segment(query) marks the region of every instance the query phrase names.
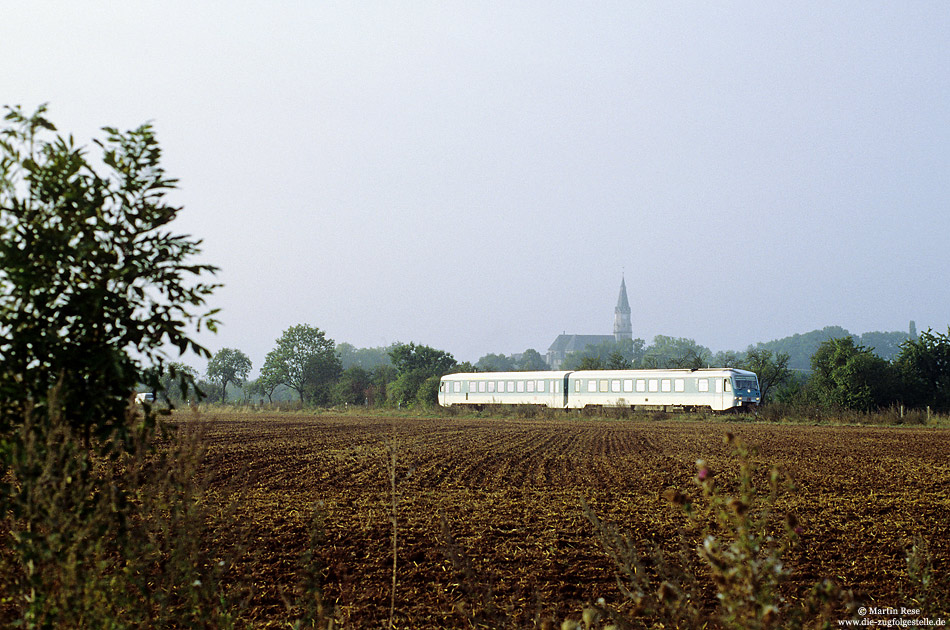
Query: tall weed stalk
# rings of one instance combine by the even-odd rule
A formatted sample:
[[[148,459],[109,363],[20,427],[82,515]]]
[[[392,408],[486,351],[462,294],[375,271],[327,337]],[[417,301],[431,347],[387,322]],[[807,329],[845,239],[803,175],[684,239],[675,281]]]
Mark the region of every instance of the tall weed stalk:
[[[793,513],[777,519],[774,508],[781,491],[795,489],[788,478],[776,467],[768,473],[768,488],[764,492],[755,485],[759,476],[754,461],[754,451],[728,433],[725,441],[732,445],[739,465],[737,484],[734,494],[724,490],[716,473],[702,460],[698,460],[692,491],[668,489],[663,496],[682,511],[688,520],[681,532],[680,551],[671,558],[653,545],[638,542],[629,534],[603,521],[585,504],[585,511],[617,572],[620,590],[626,601],[621,609],[600,605],[599,612],[617,626],[626,628],[647,627],[682,628],[707,627],[740,630],[763,630],[775,628],[823,628],[848,615],[856,608],[852,594],[825,579],[814,586],[799,606],[788,603],[779,588],[792,574],[784,559],[790,548],[797,542],[800,526]],[[715,594],[714,608],[703,605],[704,591],[711,579]]]
[[[397,443],[394,435],[387,445],[386,462],[386,470],[388,478],[390,491],[389,516],[392,529],[392,562],[389,619],[389,629],[394,628],[395,609],[397,580],[398,536],[398,509],[399,499],[397,483]]]
[[[936,617],[947,614],[950,609],[950,575],[937,569],[934,556],[926,539],[917,536],[906,558],[910,590],[907,599],[926,616]]]

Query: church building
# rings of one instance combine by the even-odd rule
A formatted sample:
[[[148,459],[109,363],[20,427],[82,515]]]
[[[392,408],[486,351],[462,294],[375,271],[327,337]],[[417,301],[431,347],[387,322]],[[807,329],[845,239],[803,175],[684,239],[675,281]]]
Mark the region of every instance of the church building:
[[[615,309],[614,328],[614,335],[592,335],[562,334],[558,336],[549,348],[546,354],[546,361],[550,369],[560,369],[568,354],[586,349],[589,345],[596,345],[610,341],[620,341],[624,339],[632,339],[631,309],[629,303],[624,279],[622,278],[620,291]]]

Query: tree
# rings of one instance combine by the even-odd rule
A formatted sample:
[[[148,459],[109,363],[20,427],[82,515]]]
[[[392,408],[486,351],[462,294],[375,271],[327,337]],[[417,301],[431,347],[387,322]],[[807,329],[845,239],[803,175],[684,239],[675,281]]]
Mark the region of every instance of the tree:
[[[67,421],[89,443],[93,437],[126,436],[125,414],[130,395],[140,382],[157,391],[168,356],[164,348],[175,347],[181,355],[190,350],[207,358],[208,352],[190,337],[190,329],[215,328],[214,310],[204,311],[205,300],[218,285],[199,281],[203,275],[216,273],[215,266],[194,263],[201,242],[168,230],[181,209],[167,203],[165,196],[177,183],[166,176],[160,163],[161,151],[149,123],[125,133],[105,126],[105,139],[94,141],[101,151],[101,166],[94,166],[72,139],[56,135],[43,105],[28,116],[18,107],[7,108],[7,127],[0,131],[0,287],[3,297],[0,309],[0,431],[22,421],[27,408],[40,415],[47,413],[50,391],[56,389],[57,403]]]
[[[717,367],[726,367],[733,368],[741,366],[744,360],[742,353],[731,351],[719,351],[710,360],[711,365]]]
[[[827,406],[856,410],[868,410],[886,405],[895,399],[896,389],[896,379],[891,365],[867,348],[856,344],[851,336],[827,340],[822,343],[811,359],[813,371],[810,382],[819,402]]]
[[[391,365],[391,360],[388,353],[391,347],[357,348],[347,342],[343,342],[336,345],[336,350],[344,370],[356,366],[366,370],[370,370],[380,365]]]
[[[492,354],[491,353],[482,357],[476,362],[475,366],[478,371],[485,372],[501,372],[514,371],[516,367],[513,361],[508,357],[502,354]]]
[[[441,376],[432,375],[423,381],[417,390],[415,398],[417,402],[429,407],[438,405],[438,398]]]
[[[423,387],[427,379],[434,377],[440,377],[452,370],[457,365],[454,357],[449,353],[426,346],[410,344],[396,344],[389,352],[398,375],[391,384],[387,393],[392,403],[400,405],[417,401],[428,405],[437,402],[431,399],[431,387],[427,389]],[[422,393],[422,397],[417,396]]]
[[[507,356],[502,354],[487,354],[480,358],[475,365],[473,371],[488,372],[529,371],[544,371],[550,369],[541,354],[536,349],[527,349],[524,353]]]
[[[624,356],[622,352],[616,351],[609,356],[606,364],[606,368],[612,370],[621,370],[632,369],[632,363]]]
[[[947,334],[934,333],[929,329],[903,343],[899,354],[895,361],[895,367],[900,376],[904,401],[911,406],[923,407],[928,406],[940,411],[950,411],[950,327]]]
[[[370,372],[370,382],[366,390],[367,404],[373,406],[382,406],[386,403],[387,397],[387,390],[390,384],[396,380],[397,376],[397,370],[390,364],[386,365],[378,365]]]
[[[368,397],[367,393],[372,384],[372,375],[369,371],[357,366],[352,366],[344,371],[341,377],[334,387],[334,401],[339,404],[345,404],[362,405],[367,404]]]
[[[468,361],[464,361],[466,362],[457,363],[446,373],[473,373],[479,371]]]
[[[644,340],[638,338],[634,339],[609,340],[598,344],[589,345],[582,351],[570,353],[563,362],[563,368],[568,370],[583,369],[580,365],[596,365],[605,366],[610,364],[619,365],[627,365],[631,368],[641,365],[644,355]]]
[[[907,332],[900,331],[888,332],[873,331],[864,333],[856,341],[861,345],[866,347],[878,356],[888,361],[892,361],[899,355],[902,343],[911,338]]]
[[[756,347],[768,349],[775,353],[787,353],[790,357],[789,368],[796,370],[809,370],[811,358],[822,343],[831,339],[840,338],[851,336],[848,330],[838,326],[830,326],[822,329],[801,334],[797,334],[777,340],[756,344]]]
[[[249,374],[252,367],[251,360],[240,350],[229,348],[223,348],[214,355],[209,362],[207,370],[207,375],[210,380],[221,384],[221,402],[227,402],[227,385],[231,383],[238,385],[242,384]]]
[[[389,353],[393,364],[399,374],[415,370],[426,370],[432,375],[443,375],[453,368],[457,363],[453,356],[449,353],[426,346],[410,343],[408,344],[395,344]]]
[[[579,370],[600,370],[605,369],[605,364],[599,356],[584,356],[582,355],[576,369]]]
[[[276,390],[283,385],[278,372],[278,366],[274,363],[265,363],[256,382],[256,387],[259,392],[267,396],[269,403],[273,403],[273,396]]]
[[[333,340],[326,338],[325,333],[318,328],[305,324],[301,324],[287,328],[276,342],[277,346],[267,354],[260,376],[269,384],[284,384],[296,391],[302,404],[306,402],[324,403],[328,401],[330,396],[330,388],[342,373],[340,360],[336,353]]]
[[[520,371],[547,371],[549,368],[543,356],[536,349],[526,349],[517,363],[516,369]]]
[[[160,377],[160,387],[169,402],[181,402],[185,400],[191,387],[189,387],[189,383],[194,383],[198,373],[191,366],[178,362],[172,362],[165,366],[165,368]]]
[[[767,402],[769,394],[773,389],[787,384],[791,379],[792,371],[788,366],[790,356],[786,353],[778,353],[774,354],[769,350],[762,348],[754,348],[750,347],[747,352],[745,358],[737,365],[743,369],[757,373],[760,391],[760,403],[763,404]]]
[[[694,340],[685,338],[675,338],[662,335],[654,336],[653,344],[644,351],[643,366],[651,368],[701,368],[707,365],[712,355],[709,349],[696,343]]]

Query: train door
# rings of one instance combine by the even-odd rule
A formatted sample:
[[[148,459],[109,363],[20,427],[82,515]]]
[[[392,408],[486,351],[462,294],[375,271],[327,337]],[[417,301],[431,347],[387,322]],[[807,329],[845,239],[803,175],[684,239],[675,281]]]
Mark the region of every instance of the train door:
[[[720,410],[724,410],[733,406],[733,396],[730,376],[718,377],[715,380],[715,400],[716,405],[715,409]]]
[[[723,410],[732,405],[732,399],[731,386],[729,377],[724,377],[720,376],[715,378],[715,383],[714,410]]]

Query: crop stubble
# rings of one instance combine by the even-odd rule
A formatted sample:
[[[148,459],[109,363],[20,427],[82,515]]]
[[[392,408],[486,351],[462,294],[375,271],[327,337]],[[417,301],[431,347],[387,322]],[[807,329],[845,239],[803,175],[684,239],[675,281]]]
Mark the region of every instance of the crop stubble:
[[[820,578],[829,577],[850,588],[865,602],[900,607],[905,580],[905,555],[916,533],[926,537],[943,571],[950,556],[950,459],[946,445],[950,431],[922,428],[826,427],[638,420],[401,418],[206,413],[200,418],[208,445],[205,467],[214,498],[232,504],[245,531],[246,556],[235,568],[256,587],[247,614],[264,627],[287,617],[285,600],[292,599],[301,555],[310,541],[310,518],[317,509],[325,537],[317,552],[324,569],[324,589],[349,627],[377,627],[388,619],[391,570],[390,478],[386,463],[389,449],[395,449],[398,499],[398,573],[396,613],[398,627],[458,627],[462,621],[456,606],[462,599],[508,607],[517,621],[527,625],[538,614],[563,616],[600,597],[619,602],[613,570],[581,509],[585,498],[597,514],[668,550],[675,549],[685,517],[660,496],[666,488],[691,489],[696,459],[705,458],[725,488],[735,481],[736,460],[722,438],[729,430],[757,450],[764,474],[776,464],[793,478],[798,488],[781,496],[777,509],[797,513],[805,529],[789,560],[795,575],[785,593],[792,599]],[[477,579],[465,579],[451,562],[439,523],[443,517]]]

